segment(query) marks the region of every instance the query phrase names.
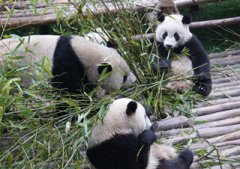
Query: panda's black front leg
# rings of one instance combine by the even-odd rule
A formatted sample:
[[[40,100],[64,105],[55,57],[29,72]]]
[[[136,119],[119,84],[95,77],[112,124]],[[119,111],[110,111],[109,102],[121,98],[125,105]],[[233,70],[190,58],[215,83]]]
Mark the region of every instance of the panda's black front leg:
[[[194,84],[193,90],[198,93],[204,95],[202,96],[206,96],[209,95],[212,90],[212,85],[211,76],[206,74],[204,75],[199,75],[194,77],[193,81],[195,85]]]
[[[212,83],[210,71],[210,62],[207,53],[203,47],[201,43],[195,35],[193,35],[192,39],[188,42],[186,46],[189,50],[190,58],[192,60],[192,64],[194,71],[194,77],[193,81],[195,85],[193,89],[196,92],[205,96],[209,95],[212,89]]]
[[[192,152],[190,150],[186,149],[185,150],[181,152],[176,160],[177,161],[164,160],[160,160],[160,164],[157,169],[189,169],[193,161],[193,156],[194,156]]]

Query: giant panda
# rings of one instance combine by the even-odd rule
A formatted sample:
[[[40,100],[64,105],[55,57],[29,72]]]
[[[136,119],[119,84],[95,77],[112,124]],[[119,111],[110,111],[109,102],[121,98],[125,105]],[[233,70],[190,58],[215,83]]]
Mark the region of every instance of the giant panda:
[[[188,169],[193,161],[193,155],[191,151],[187,149],[182,152],[177,159],[175,151],[172,147],[170,147],[154,143],[156,137],[153,126],[148,117],[151,114],[145,109],[143,105],[129,98],[121,98],[113,101],[108,108],[104,118],[98,122],[96,126],[93,129],[89,137],[88,142],[87,156],[91,164],[91,168],[98,169]]]
[[[205,96],[209,95],[212,89],[212,83],[210,71],[210,64],[208,56],[201,43],[198,39],[194,34],[190,32],[189,27],[190,22],[191,24],[191,19],[189,16],[185,16],[178,14],[172,14],[167,16],[162,15],[158,18],[161,23],[156,27],[155,37],[157,42],[157,46],[158,54],[160,54],[161,59],[159,63],[158,59],[155,63],[155,67],[159,68],[160,66],[167,67],[171,67],[170,71],[171,70],[174,75],[179,77],[180,75],[193,76],[193,81],[185,80],[175,80],[166,85],[168,87],[179,92],[183,92],[190,89],[192,86],[194,91]],[[167,59],[169,51],[174,52],[179,57],[176,59]],[[188,55],[181,55],[183,49],[188,49]]]
[[[33,35],[20,38],[15,38],[5,39],[0,41],[0,56],[2,61],[4,56],[17,48],[18,50],[14,53],[18,56],[24,56],[23,62],[30,63],[41,62],[44,56],[48,57],[52,66],[52,73],[54,77],[51,80],[52,85],[57,88],[65,89],[69,92],[76,93],[83,91],[88,92],[95,88],[98,83],[102,89],[110,91],[119,89],[124,85],[132,84],[136,79],[125,60],[123,59],[115,49],[111,48],[91,42],[77,35],[70,36],[44,35]],[[104,80],[98,81],[100,76],[103,72],[109,75]],[[3,66],[3,60],[1,66]]]

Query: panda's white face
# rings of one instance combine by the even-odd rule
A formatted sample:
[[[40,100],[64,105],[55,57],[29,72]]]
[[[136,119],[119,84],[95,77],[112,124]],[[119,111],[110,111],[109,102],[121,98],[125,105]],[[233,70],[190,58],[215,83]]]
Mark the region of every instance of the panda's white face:
[[[89,139],[89,145],[88,143],[89,148],[93,146],[101,143],[113,137],[114,135],[119,134],[133,134],[137,136],[147,129],[150,129],[151,125],[152,125],[146,113],[146,111],[144,107],[139,103],[128,98],[122,98],[116,100],[110,105],[104,118],[103,121],[99,121],[98,125],[94,128]]]
[[[164,47],[167,49],[173,49],[185,44],[192,36],[192,34],[189,29],[189,25],[190,21],[189,22],[184,21],[184,16],[180,15],[168,15],[170,16],[163,17],[162,22],[157,26],[156,33],[156,40],[159,42],[163,43]]]

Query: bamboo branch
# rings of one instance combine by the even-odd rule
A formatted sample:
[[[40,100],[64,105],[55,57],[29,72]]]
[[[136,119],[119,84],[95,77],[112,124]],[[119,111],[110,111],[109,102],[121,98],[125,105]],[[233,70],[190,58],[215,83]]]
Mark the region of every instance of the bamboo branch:
[[[213,98],[218,98],[231,97],[240,96],[240,89],[233,89],[235,90],[226,91],[216,92],[211,94],[210,97]]]
[[[226,51],[219,53],[213,53],[209,54],[209,57],[210,59],[219,58],[230,55],[235,55],[240,54],[240,50],[236,50],[232,51]]]

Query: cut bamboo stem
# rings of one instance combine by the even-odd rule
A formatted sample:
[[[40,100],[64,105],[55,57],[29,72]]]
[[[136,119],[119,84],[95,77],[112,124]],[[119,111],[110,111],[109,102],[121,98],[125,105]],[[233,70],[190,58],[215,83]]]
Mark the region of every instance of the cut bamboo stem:
[[[195,122],[210,122],[220,120],[226,119],[232,117],[240,116],[240,110],[239,108],[237,109],[230,110],[224,111],[223,111],[216,113],[207,115],[201,116],[195,118]]]
[[[215,100],[209,100],[202,102],[199,103],[194,107],[198,108],[211,105],[215,105],[222,104],[230,102],[235,102],[240,101],[240,96],[238,97],[233,97],[221,99]]]
[[[223,142],[234,140],[240,139],[240,131],[234,131],[236,132],[229,133],[225,135],[212,138],[206,140],[211,144]]]
[[[240,117],[233,117],[235,118],[230,118],[222,120],[216,121],[211,122],[197,125],[194,126],[194,129],[200,129],[207,128],[218,127],[227,126],[225,127],[232,125],[240,124]]]
[[[231,132],[234,132],[240,130],[240,124],[236,124],[238,125],[227,126],[221,127],[217,127],[209,128],[199,129],[197,130],[200,137],[203,138],[209,138],[218,136],[227,134]]]
[[[160,121],[157,122],[158,126],[158,130],[168,130],[176,128],[188,127],[190,122],[190,120],[184,116],[177,116],[179,117],[175,117],[168,119],[164,119]]]
[[[235,55],[240,54],[240,50],[235,50],[231,51],[226,51],[219,53],[213,53],[209,54],[209,57],[210,59],[219,58],[230,55]]]
[[[233,140],[219,143],[215,143],[214,145],[218,147],[227,146],[232,145],[230,146],[235,145],[236,145],[240,146],[240,139],[236,139],[238,140]]]
[[[224,91],[212,93],[210,96],[212,99],[220,98],[233,97],[240,96],[240,89],[233,89],[235,90]]]
[[[237,102],[232,102],[226,103],[219,105],[214,105],[205,107],[197,108],[192,109],[192,114],[200,116],[202,115],[211,114],[217,112],[228,110],[239,108],[240,108],[240,101],[235,101]]]
[[[239,155],[240,153],[240,146],[236,146],[236,147],[229,148],[221,152],[221,153],[224,157],[228,157],[230,156]]]

